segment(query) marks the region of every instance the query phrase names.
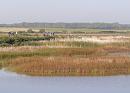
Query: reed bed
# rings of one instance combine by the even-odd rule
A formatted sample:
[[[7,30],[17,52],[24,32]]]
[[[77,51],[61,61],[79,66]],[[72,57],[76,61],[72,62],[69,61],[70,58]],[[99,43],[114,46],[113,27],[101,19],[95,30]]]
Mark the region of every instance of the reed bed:
[[[89,47],[94,48],[99,47],[104,45],[102,45],[97,43],[89,42],[79,42],[77,41],[69,42],[57,41],[59,42],[55,41],[51,41],[53,42],[44,42],[43,45],[46,46],[66,46],[70,47],[74,48],[72,47],[81,48],[85,48]]]
[[[67,42],[61,41],[50,41],[48,42],[41,41],[37,42],[31,42],[27,45],[34,46],[39,46],[54,47],[61,47],[76,48],[88,48],[89,47],[93,48],[102,47],[106,47],[109,46],[110,47],[123,48],[121,47],[126,48],[130,48],[130,41],[128,42],[120,42],[108,43],[104,43],[100,44],[102,43],[90,42],[86,42],[80,41],[82,42],[76,41],[69,41],[71,42],[65,41]]]
[[[27,51],[26,49],[26,51],[22,51],[22,49],[17,51],[12,51],[0,52],[0,60],[7,59],[12,59],[18,57],[24,57],[39,56],[80,56],[84,57],[97,55],[97,56],[106,54],[106,52],[99,48],[92,48],[94,49],[90,48],[39,48],[35,49],[31,51],[32,50]]]
[[[86,58],[68,57],[52,57],[54,56],[48,57],[40,57],[37,56],[33,57],[23,57],[17,58],[13,60],[11,60],[5,65],[12,71],[14,71],[18,73],[23,74],[35,76],[102,76],[119,75],[126,75],[130,74],[130,58],[128,57],[92,57]]]
[[[130,46],[129,48],[130,43],[128,42],[118,44],[118,43],[101,44],[89,42],[44,42],[38,41],[40,42],[33,42],[34,43],[38,43],[36,46],[23,46],[0,48],[0,68],[4,67],[12,71],[22,74],[30,75],[35,76],[101,76],[120,75],[126,75],[130,74],[130,56],[114,56],[110,54],[112,53],[116,53],[129,52],[128,55],[130,52]],[[64,47],[60,48],[56,48],[55,46],[67,46],[67,48]],[[42,44],[39,47],[39,43]],[[51,48],[48,46],[52,46]]]

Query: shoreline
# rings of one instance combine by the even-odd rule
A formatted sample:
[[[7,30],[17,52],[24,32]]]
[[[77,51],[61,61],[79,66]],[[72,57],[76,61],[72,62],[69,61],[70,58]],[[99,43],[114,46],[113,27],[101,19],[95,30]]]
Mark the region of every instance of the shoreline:
[[[48,75],[44,76],[37,76],[24,74],[20,73],[22,74],[14,72],[7,70],[4,69],[6,68],[2,68],[1,70],[0,68],[0,74],[3,73],[4,73],[5,76],[12,76],[16,77],[14,76],[18,77],[16,76],[25,77],[38,78],[80,78],[78,77],[83,78],[107,78],[116,77],[114,78],[119,77],[129,77],[130,75],[130,74],[126,75],[116,75],[102,76],[55,76],[57,75],[53,76],[46,76]],[[2,75],[3,77],[3,74]]]

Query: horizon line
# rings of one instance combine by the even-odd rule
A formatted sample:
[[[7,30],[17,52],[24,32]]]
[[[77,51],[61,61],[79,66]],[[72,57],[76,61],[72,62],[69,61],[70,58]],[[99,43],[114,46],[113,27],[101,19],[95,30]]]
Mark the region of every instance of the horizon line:
[[[59,22],[61,21],[57,22],[28,22],[24,21],[26,22],[22,21],[24,22],[19,22],[7,23],[0,23],[1,24],[10,25],[11,24],[15,24],[28,23],[90,23],[91,24],[98,23],[111,24],[119,24],[126,25],[130,25],[130,23],[126,23],[114,22]]]

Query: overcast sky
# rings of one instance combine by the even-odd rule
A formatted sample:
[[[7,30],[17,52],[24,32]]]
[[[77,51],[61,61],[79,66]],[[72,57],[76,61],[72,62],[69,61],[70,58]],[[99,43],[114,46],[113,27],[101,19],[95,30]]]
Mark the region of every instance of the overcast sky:
[[[33,22],[110,22],[129,23],[130,25],[130,0],[0,0],[0,23],[6,23]]]

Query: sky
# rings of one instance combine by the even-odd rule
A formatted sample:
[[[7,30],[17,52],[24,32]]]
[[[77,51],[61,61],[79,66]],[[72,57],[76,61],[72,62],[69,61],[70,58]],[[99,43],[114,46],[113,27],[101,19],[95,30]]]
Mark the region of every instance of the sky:
[[[125,24],[130,24],[130,0],[0,0],[0,23],[4,24],[5,23],[11,23],[30,22],[105,22],[110,23],[117,22]]]

